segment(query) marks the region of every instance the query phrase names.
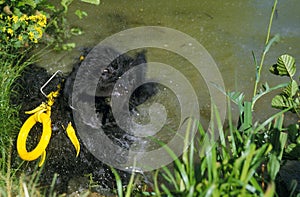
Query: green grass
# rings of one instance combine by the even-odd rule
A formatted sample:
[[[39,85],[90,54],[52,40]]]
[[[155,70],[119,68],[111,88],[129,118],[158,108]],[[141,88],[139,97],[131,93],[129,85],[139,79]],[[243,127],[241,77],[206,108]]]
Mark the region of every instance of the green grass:
[[[12,95],[17,93],[12,91],[14,85],[16,80],[20,75],[25,67],[31,64],[36,60],[36,56],[27,57],[24,55],[11,55],[8,53],[1,53],[0,74],[0,87],[2,91],[0,93],[0,129],[1,127],[0,137],[0,197],[7,197],[16,196],[18,195],[27,197],[32,196],[45,196],[45,192],[50,188],[49,196],[57,196],[53,189],[56,177],[54,174],[53,183],[48,189],[39,188],[38,182],[41,171],[37,166],[35,172],[29,176],[24,174],[21,169],[23,162],[17,163],[18,161],[12,158],[12,152],[14,147],[13,140],[18,133],[21,125],[18,115],[19,107],[17,106],[13,106],[10,99]],[[14,166],[18,167],[12,167],[12,161],[15,161]]]
[[[272,136],[269,141],[263,143],[257,138],[257,134],[269,131],[282,130],[283,126],[283,110],[263,122],[252,125],[251,103],[246,103],[241,111],[244,115],[242,124],[239,129],[231,122],[231,111],[228,112],[228,128],[224,129],[219,116],[217,109],[213,106],[213,119],[210,126],[211,130],[218,132],[218,140],[215,140],[214,136],[209,137],[199,122],[194,121],[190,121],[186,134],[197,130],[199,135],[196,139],[191,141],[189,149],[179,159],[169,147],[165,148],[168,153],[174,160],[174,168],[164,167],[155,173],[154,178],[154,185],[153,192],[140,191],[134,190],[135,183],[130,182],[125,189],[115,170],[118,196],[123,196],[126,192],[126,196],[185,196],[189,197],[198,196],[265,196],[270,197],[275,195],[275,179],[279,169],[283,151],[286,140],[286,135],[282,132]],[[229,96],[228,99],[228,109],[231,109],[231,104]],[[192,140],[188,136],[184,137],[186,141]],[[158,176],[163,177],[163,180],[158,180]],[[163,143],[156,141],[162,145]]]
[[[29,178],[27,178],[18,171],[18,168],[12,168],[11,161],[12,163],[12,157],[11,159],[13,144],[13,140],[18,132],[20,127],[21,122],[18,117],[18,112],[19,108],[16,106],[12,106],[10,102],[10,98],[14,92],[12,92],[12,87],[15,81],[20,75],[23,69],[28,65],[32,63],[33,59],[31,58],[27,58],[22,55],[12,55],[8,53],[3,52],[0,56],[1,56],[0,71],[0,85],[1,89],[0,96],[0,123],[1,127],[0,138],[0,144],[1,148],[0,157],[0,196],[14,196],[17,194],[22,194],[26,196],[27,191],[36,196],[39,192],[35,189],[36,179],[36,175],[33,175]]]

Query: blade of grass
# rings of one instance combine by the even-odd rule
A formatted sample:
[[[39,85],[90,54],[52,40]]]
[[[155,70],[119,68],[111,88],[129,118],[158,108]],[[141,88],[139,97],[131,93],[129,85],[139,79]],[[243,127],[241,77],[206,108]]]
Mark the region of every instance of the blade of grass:
[[[272,10],[268,27],[266,40],[265,43],[265,48],[262,55],[261,59],[260,64],[257,71],[255,83],[253,95],[253,97],[255,97],[257,93],[257,89],[259,81],[260,81],[260,77],[262,68],[264,62],[265,56],[271,45],[274,41],[273,41],[269,43],[269,41],[271,30],[273,19],[275,12],[277,4],[277,0],[274,0],[274,4],[272,8]]]
[[[255,150],[255,144],[251,144],[250,147],[250,148],[248,151],[250,152],[246,153],[246,158],[244,162],[241,175],[240,180],[245,183],[247,183],[247,175],[250,167],[251,161],[253,157]]]
[[[183,150],[182,159],[184,167],[185,166],[187,173],[191,172],[191,166],[190,166],[191,164],[189,159],[191,159],[189,154],[190,150]],[[192,119],[189,119],[187,124],[186,135],[185,133],[184,143],[184,147],[189,147],[187,146],[191,143],[189,142],[194,140],[192,140],[192,137],[190,137],[190,132],[192,133],[191,127],[192,121]],[[189,177],[191,177],[190,175]]]
[[[156,170],[154,176],[154,189],[156,196],[160,197],[161,195],[158,185],[158,178],[159,170]]]
[[[255,128],[254,133],[256,133],[264,129],[265,125],[266,126],[271,122],[277,117],[292,109],[292,107],[285,109],[275,114],[269,118],[257,127]]]
[[[223,127],[220,117],[218,110],[216,106],[217,105],[213,105],[213,107],[214,111],[217,124],[219,135],[221,145],[222,153],[223,160],[228,160],[228,156],[225,150],[226,146],[226,142],[225,140]]]
[[[258,183],[255,177],[252,177],[250,180],[251,185],[260,193],[263,193],[263,191],[260,184]]]
[[[130,197],[134,186],[134,181],[135,173],[133,170],[132,172],[129,183],[128,183],[126,191],[125,197]]]
[[[170,190],[163,184],[162,183],[161,187],[164,192],[165,192],[168,197],[169,197],[173,196]]]
[[[173,158],[175,165],[176,166],[178,170],[177,171],[180,175],[185,186],[185,188],[189,188],[190,185],[188,175],[185,168],[183,163],[179,160],[177,156],[172,150],[172,149],[159,140],[154,138],[151,139],[163,147],[169,155]]]
[[[111,170],[114,175],[116,180],[117,190],[118,197],[123,197],[122,182],[120,177],[117,171],[112,167],[111,166]]]
[[[234,135],[232,121],[232,117],[231,110],[228,110],[228,115],[227,113],[229,127],[230,137],[231,151],[233,156],[235,157],[237,155],[237,151],[236,146]],[[231,104],[230,99],[231,98],[227,97],[227,108],[230,109],[231,109]]]
[[[49,196],[56,196],[56,193],[55,192],[53,193],[56,180],[57,180],[58,175],[59,174],[55,173],[52,180],[50,187]]]
[[[162,175],[166,181],[167,181],[174,186],[176,190],[179,190],[179,187],[176,181],[174,176],[173,176],[171,172],[167,167],[163,167],[163,169],[166,174],[162,174]]]

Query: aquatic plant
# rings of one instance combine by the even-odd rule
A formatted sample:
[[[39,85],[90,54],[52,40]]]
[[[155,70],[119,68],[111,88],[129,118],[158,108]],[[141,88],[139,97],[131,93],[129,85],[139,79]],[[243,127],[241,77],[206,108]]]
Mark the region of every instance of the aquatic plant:
[[[291,56],[287,54],[284,54],[279,57],[276,64],[275,64],[270,67],[270,70],[273,74],[281,76],[288,76],[290,80],[290,81],[287,85],[282,91],[282,93],[276,96],[272,99],[272,107],[280,109],[292,108],[292,110],[298,114],[299,117],[298,111],[300,107],[299,94],[299,90],[297,81],[293,78],[296,72],[296,68],[295,59]]]

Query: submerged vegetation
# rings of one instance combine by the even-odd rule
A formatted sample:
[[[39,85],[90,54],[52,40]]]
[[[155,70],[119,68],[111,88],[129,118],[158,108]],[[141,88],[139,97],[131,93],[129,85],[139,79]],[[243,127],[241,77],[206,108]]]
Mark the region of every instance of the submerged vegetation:
[[[270,87],[266,82],[259,90],[261,70],[264,65],[264,59],[272,44],[280,39],[278,35],[271,37],[271,26],[277,3],[275,0],[269,24],[264,50],[259,65],[254,55],[256,70],[256,80],[254,86],[254,93],[251,101],[244,101],[244,94],[239,92],[226,92],[222,90],[227,97],[228,110],[234,102],[239,108],[239,125],[233,124],[231,111],[228,112],[228,128],[223,127],[216,107],[212,106],[213,120],[209,128],[217,133],[219,139],[215,140],[214,136],[208,136],[206,132],[198,122],[190,122],[190,131],[197,130],[199,134],[196,139],[192,140],[188,151],[184,152],[181,158],[177,158],[171,149],[166,148],[167,152],[174,158],[174,169],[165,167],[156,171],[153,177],[153,184],[146,183],[141,185],[137,180],[142,178],[133,172],[128,185],[124,186],[116,170],[112,169],[116,179],[116,187],[114,192],[119,196],[269,196],[278,196],[278,188],[276,184],[282,161],[287,157],[298,160],[300,156],[300,135],[298,123],[284,126],[284,114],[289,111],[299,115],[300,102],[299,98],[300,92],[298,84],[295,79],[296,67],[295,59],[289,55],[285,54],[279,57],[277,61],[269,70],[276,75],[289,77],[290,83]],[[13,141],[21,124],[18,117],[18,106],[11,106],[10,99],[13,93],[12,86],[24,68],[36,61],[37,55],[29,55],[37,43],[51,45],[55,50],[74,47],[72,43],[64,43],[65,38],[78,31],[75,29],[67,31],[62,28],[66,22],[64,16],[71,1],[62,0],[60,9],[46,1],[35,1],[23,0],[21,1],[0,1],[0,6],[3,12],[0,16],[0,55],[1,59],[0,72],[0,127],[0,196],[45,196],[44,190],[48,192],[46,196],[57,196],[54,190],[54,183],[57,177],[53,175],[53,184],[46,188],[39,188],[38,180],[40,171],[37,169],[35,173],[30,176],[25,176],[20,169],[22,162],[12,168],[12,157]],[[281,110],[263,122],[253,122],[253,111],[256,101],[271,91],[281,89],[283,91],[273,99],[270,105]],[[77,9],[76,14],[80,19],[87,14]],[[296,197],[295,183],[288,192]],[[83,0],[90,3],[99,4],[99,1]],[[82,195],[88,196],[88,192]]]

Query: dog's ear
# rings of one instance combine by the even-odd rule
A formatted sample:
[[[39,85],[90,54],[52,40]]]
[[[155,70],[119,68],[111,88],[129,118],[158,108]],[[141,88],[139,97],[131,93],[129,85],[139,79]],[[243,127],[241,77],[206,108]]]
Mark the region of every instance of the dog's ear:
[[[144,50],[142,51],[137,53],[134,59],[130,64],[130,68],[131,68],[133,67],[147,62],[146,55],[146,50]]]

